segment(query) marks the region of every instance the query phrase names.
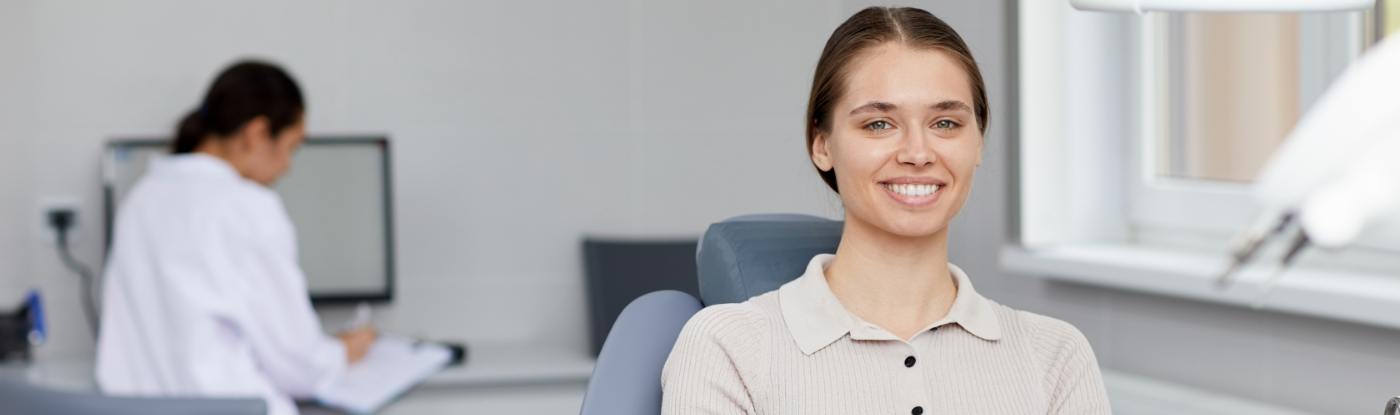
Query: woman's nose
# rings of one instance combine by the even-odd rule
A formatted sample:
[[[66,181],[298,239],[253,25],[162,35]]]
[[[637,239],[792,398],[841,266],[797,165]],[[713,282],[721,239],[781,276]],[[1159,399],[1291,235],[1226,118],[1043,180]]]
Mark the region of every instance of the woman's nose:
[[[921,167],[932,164],[937,158],[932,148],[928,143],[927,138],[927,133],[924,131],[916,130],[904,135],[905,136],[901,139],[900,148],[896,158],[899,163],[906,164],[917,167]]]

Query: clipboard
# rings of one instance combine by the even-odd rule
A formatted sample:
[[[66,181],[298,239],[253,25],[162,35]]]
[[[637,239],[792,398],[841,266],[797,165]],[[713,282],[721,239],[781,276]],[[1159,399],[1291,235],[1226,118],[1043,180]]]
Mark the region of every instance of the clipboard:
[[[435,373],[452,363],[456,354],[453,348],[441,344],[419,341],[403,337],[386,335],[376,339],[362,360],[346,368],[345,372],[320,389],[315,398],[318,404],[356,414],[374,413]]]

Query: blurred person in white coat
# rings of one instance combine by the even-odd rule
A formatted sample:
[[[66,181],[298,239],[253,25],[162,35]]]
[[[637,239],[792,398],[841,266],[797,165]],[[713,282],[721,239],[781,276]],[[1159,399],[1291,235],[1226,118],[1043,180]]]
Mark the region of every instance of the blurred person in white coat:
[[[305,137],[304,100],[295,80],[276,65],[248,60],[228,67],[215,79],[200,105],[180,121],[170,157],[155,162],[121,204],[104,278],[101,330],[97,344],[97,380],[104,393],[123,395],[198,397],[261,397],[267,401],[270,415],[297,414],[293,398],[309,398],[365,353],[376,336],[371,328],[352,329],[332,338],[324,332],[310,304],[304,275],[298,264],[294,228],[278,195],[269,187],[289,169],[292,156]]]

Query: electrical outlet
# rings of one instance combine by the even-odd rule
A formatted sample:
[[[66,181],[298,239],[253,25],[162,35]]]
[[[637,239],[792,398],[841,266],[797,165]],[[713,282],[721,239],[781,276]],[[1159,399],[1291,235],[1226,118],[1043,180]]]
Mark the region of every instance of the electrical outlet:
[[[51,244],[57,242],[57,235],[54,225],[55,215],[67,213],[69,224],[67,234],[67,240],[70,245],[74,244],[77,240],[83,225],[79,199],[74,197],[46,197],[39,200],[36,225],[37,233],[44,242]]]

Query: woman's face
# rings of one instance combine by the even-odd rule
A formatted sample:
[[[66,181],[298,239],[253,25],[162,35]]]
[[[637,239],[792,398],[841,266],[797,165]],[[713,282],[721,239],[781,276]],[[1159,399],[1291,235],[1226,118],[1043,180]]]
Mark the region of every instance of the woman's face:
[[[305,134],[305,123],[299,120],[294,124],[284,128],[274,134],[269,129],[266,119],[261,117],[250,122],[245,131],[242,148],[243,152],[242,165],[238,169],[245,178],[270,187],[284,174],[289,170],[293,156],[304,140]]]
[[[892,41],[865,52],[850,64],[844,95],[832,106],[829,132],[820,132],[813,142],[812,157],[815,164],[824,171],[834,169],[841,198],[849,221],[857,221],[903,237],[924,237],[941,233],[962,207],[972,187],[974,173],[981,160],[982,136],[972,109],[973,102],[969,76],[953,58],[943,51],[912,49]]]

